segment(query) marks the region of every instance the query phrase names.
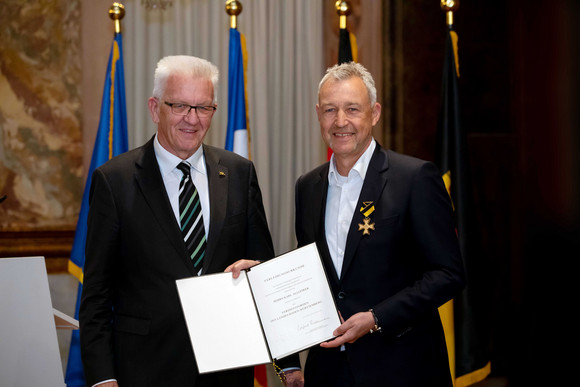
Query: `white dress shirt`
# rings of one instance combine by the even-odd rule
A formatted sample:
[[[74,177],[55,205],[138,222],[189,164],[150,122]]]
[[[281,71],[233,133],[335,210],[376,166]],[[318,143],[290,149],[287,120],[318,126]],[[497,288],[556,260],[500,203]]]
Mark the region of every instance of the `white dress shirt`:
[[[376,147],[376,143],[374,137],[364,153],[359,158],[349,172],[348,176],[343,176],[339,174],[336,168],[335,155],[331,156],[328,178],[329,184],[326,204],[325,217],[325,234],[327,243],[332,260],[338,276],[340,279],[343,263],[347,236],[352,219],[357,207],[360,194],[368,167],[374,151]]]

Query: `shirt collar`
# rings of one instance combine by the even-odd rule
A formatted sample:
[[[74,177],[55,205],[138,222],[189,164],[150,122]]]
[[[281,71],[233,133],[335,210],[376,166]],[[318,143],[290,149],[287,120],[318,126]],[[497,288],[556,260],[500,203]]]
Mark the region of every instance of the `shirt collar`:
[[[203,150],[203,146],[200,146],[196,152],[186,160],[183,160],[166,150],[159,142],[157,133],[154,140],[154,149],[160,169],[161,175],[164,176],[174,171],[181,161],[187,161],[196,171],[206,176],[206,168]]]
[[[373,154],[376,147],[376,141],[372,138],[371,142],[363,154],[359,158],[349,172],[348,176],[344,177],[339,174],[336,168],[336,164],[335,157],[334,152],[331,157],[328,176],[329,184],[332,185],[341,185],[357,175],[364,179]]]

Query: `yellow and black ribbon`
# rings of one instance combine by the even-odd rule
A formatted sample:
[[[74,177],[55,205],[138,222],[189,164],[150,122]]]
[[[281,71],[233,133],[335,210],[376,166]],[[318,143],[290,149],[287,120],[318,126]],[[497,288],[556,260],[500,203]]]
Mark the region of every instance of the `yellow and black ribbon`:
[[[364,224],[358,224],[358,231],[363,231],[362,235],[370,235],[370,230],[375,230],[375,223],[370,223],[370,216],[375,210],[375,208],[372,201],[366,201],[362,203],[362,206],[359,211],[363,214],[364,218]]]
[[[363,202],[363,204],[361,208],[360,207],[360,212],[366,217],[370,217],[370,216],[375,210],[375,208],[372,201],[365,201],[367,202]]]

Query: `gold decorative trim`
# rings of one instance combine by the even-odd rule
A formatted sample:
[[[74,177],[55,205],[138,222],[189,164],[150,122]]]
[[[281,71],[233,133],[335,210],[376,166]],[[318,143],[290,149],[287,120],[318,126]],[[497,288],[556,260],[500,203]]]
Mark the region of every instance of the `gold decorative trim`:
[[[46,260],[47,270],[49,274],[62,273],[68,273],[68,262],[72,248],[74,237],[74,230],[70,229],[64,230],[37,230],[15,231],[0,231],[0,258],[15,257],[44,256]]]

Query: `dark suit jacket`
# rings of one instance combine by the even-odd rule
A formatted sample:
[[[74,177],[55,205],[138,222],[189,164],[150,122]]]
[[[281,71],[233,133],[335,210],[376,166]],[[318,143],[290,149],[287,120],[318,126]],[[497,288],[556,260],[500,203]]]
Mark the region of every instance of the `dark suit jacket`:
[[[115,377],[121,386],[253,386],[253,369],[249,368],[199,376],[176,287],[175,280],[196,275],[190,260],[167,195],[154,152],[153,139],[143,146],[114,158],[96,170],[92,177],[83,290],[80,312],[80,327],[81,349],[87,385]],[[203,274],[221,272],[229,265],[239,259],[270,259],[274,254],[254,166],[251,162],[230,152],[203,145],[208,176],[211,214]]]
[[[437,308],[458,293],[464,285],[463,265],[454,228],[451,204],[438,170],[433,164],[385,150],[378,143],[369,165],[347,238],[342,274],[339,280],[331,259],[325,237],[325,213],[328,184],[329,162],[300,177],[296,184],[296,235],[300,246],[316,242],[329,277],[330,284],[340,311],[345,320],[356,313],[373,308],[383,332],[364,335],[353,344],[346,344],[346,356],[358,386],[411,386],[415,387],[452,386],[443,331]],[[315,347],[310,350],[305,367],[305,380],[308,386],[334,385],[331,375],[336,374],[333,364],[339,355],[337,350]],[[376,229],[364,237],[358,229],[364,217],[358,210],[364,201],[372,201],[376,210],[370,217]]]

